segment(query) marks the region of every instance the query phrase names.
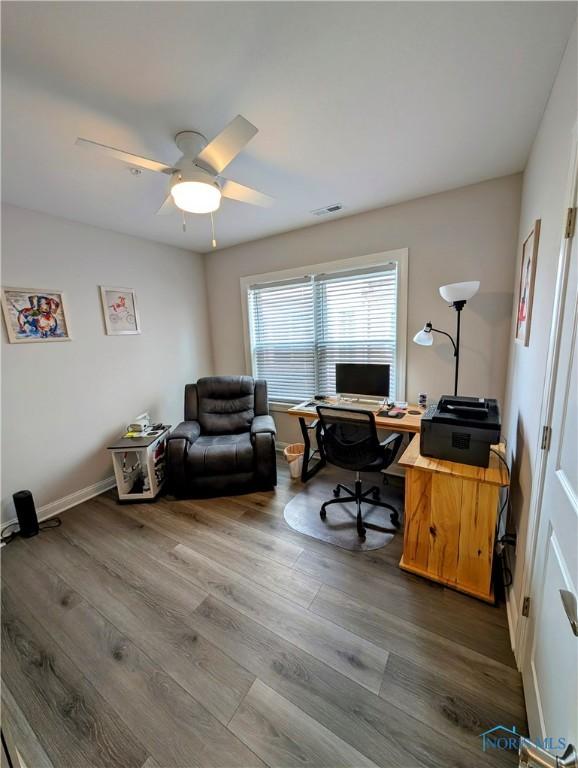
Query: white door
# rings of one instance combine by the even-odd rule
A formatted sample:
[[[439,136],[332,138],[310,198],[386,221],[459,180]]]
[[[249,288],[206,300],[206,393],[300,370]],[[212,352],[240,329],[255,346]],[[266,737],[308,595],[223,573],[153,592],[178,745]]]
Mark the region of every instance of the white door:
[[[551,439],[546,466],[534,565],[532,570],[526,650],[521,664],[531,740],[563,738],[578,747],[578,639],[563,604],[561,590],[566,591],[569,604],[578,594],[578,268],[578,235],[563,243],[562,258],[563,272],[558,284],[560,288],[561,323],[557,338],[559,342],[550,421]],[[575,183],[572,204],[577,205]]]

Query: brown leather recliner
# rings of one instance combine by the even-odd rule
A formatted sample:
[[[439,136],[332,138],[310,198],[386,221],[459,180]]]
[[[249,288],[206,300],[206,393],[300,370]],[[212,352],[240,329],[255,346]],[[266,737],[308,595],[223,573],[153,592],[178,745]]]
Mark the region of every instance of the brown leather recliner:
[[[276,428],[268,409],[267,382],[247,376],[219,376],[202,378],[195,384],[185,386],[185,420],[175,428],[167,440],[166,457],[168,490],[178,496],[206,496],[273,488],[277,483],[275,442]]]

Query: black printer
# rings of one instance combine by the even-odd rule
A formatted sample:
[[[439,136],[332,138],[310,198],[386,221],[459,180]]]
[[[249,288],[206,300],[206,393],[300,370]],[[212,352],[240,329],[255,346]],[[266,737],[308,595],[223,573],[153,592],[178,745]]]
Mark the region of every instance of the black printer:
[[[424,413],[421,420],[420,443],[420,453],[425,456],[483,467],[489,467],[490,445],[499,443],[501,431],[500,412],[497,400],[490,399],[443,395],[438,404],[429,406]]]

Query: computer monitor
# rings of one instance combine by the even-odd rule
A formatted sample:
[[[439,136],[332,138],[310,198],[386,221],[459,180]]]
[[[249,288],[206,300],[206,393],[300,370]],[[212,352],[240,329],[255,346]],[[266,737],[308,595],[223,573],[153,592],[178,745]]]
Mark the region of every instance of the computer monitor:
[[[381,398],[389,397],[390,375],[390,366],[386,364],[362,364],[336,363],[336,389],[337,393],[369,396]]]

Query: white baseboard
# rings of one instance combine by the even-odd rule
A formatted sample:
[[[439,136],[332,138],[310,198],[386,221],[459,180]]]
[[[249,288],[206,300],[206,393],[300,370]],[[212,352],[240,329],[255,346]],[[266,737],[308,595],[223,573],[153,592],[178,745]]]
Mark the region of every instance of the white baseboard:
[[[516,651],[516,644],[515,640],[517,632],[518,622],[519,618],[518,609],[514,598],[512,589],[506,589],[506,608],[508,625],[511,647],[517,662],[519,664]]]
[[[114,475],[107,478],[40,507],[37,510],[38,521],[43,521],[61,513],[68,509],[78,505],[114,487],[116,483]],[[17,523],[17,518],[14,517],[2,524],[2,530]]]

